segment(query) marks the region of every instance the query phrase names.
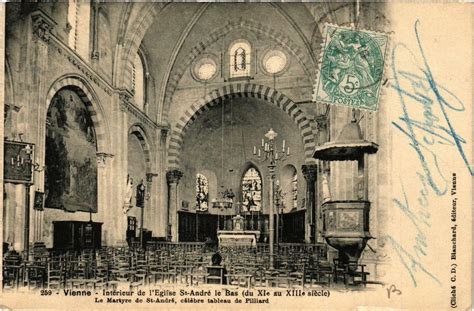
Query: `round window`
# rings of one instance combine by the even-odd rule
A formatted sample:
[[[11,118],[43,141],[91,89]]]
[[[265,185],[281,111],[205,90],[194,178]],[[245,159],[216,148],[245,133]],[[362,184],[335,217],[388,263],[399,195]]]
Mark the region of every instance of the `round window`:
[[[264,68],[268,73],[273,75],[282,72],[285,68],[287,64],[287,59],[286,54],[281,51],[277,50],[272,50],[267,53],[264,58],[263,63]]]
[[[204,81],[208,81],[212,79],[216,75],[217,71],[217,65],[215,61],[211,58],[210,57],[207,57],[200,59],[195,65],[193,69],[193,73],[195,77],[199,80]]]

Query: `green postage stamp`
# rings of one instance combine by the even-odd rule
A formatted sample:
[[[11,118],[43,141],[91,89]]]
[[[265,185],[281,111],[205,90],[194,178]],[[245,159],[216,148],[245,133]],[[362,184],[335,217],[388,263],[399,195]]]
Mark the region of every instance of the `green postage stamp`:
[[[316,81],[313,101],[321,103],[344,105],[358,109],[377,110],[382,82],[388,38],[386,34],[360,30],[349,29],[327,24],[318,77]]]

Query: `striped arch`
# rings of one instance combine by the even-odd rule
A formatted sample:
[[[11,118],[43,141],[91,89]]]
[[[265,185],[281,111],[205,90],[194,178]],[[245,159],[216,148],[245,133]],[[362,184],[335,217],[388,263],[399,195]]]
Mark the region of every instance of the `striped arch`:
[[[122,24],[127,24],[127,27],[121,27],[119,37],[119,43],[120,49],[116,60],[119,65],[118,66],[117,74],[115,76],[117,80],[116,84],[122,88],[127,88],[131,90],[132,70],[133,62],[142,40],[146,33],[146,32],[157,16],[160,11],[168,4],[166,3],[133,3],[133,6],[127,6],[122,18]]]
[[[287,113],[298,127],[303,141],[305,153],[305,163],[311,163],[315,162],[312,156],[315,146],[315,139],[310,121],[302,110],[289,98],[276,90],[266,86],[249,83],[237,83],[225,86],[219,89],[215,89],[202,98],[193,103],[189,109],[184,113],[177,123],[172,129],[169,146],[168,157],[168,165],[170,169],[179,168],[180,164],[180,155],[182,143],[187,130],[192,123],[203,113],[219,103],[224,99],[248,97],[249,98],[256,98],[265,100],[271,103]]]
[[[151,149],[149,142],[149,141],[145,132],[140,124],[135,124],[130,127],[130,128],[128,132],[130,134],[135,135],[138,139],[142,148],[145,159],[146,167],[146,172],[149,173],[152,171]]]
[[[97,141],[97,151],[104,152],[108,150],[107,145],[109,141],[108,137],[107,125],[103,118],[104,114],[97,98],[93,92],[91,87],[89,87],[83,79],[73,76],[75,77],[65,77],[61,78],[54,83],[53,84],[48,93],[46,99],[46,108],[44,112],[44,120],[43,124],[45,124],[47,112],[50,104],[54,96],[62,89],[66,88],[75,91],[85,105],[93,123]]]

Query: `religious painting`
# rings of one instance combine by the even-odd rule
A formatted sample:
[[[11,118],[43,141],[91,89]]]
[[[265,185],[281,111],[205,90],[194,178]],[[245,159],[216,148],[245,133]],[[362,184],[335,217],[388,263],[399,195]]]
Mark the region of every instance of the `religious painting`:
[[[242,212],[255,211],[261,211],[262,185],[262,180],[260,174],[255,167],[250,167],[245,173],[242,180]]]
[[[208,210],[209,202],[209,185],[208,180],[205,176],[201,174],[197,174],[196,177],[196,210],[199,211],[206,211]]]
[[[62,89],[53,98],[47,113],[46,135],[45,180],[45,207],[61,209],[72,212],[76,211],[97,212],[97,182],[96,137],[92,120],[86,106],[77,94],[73,90]]]

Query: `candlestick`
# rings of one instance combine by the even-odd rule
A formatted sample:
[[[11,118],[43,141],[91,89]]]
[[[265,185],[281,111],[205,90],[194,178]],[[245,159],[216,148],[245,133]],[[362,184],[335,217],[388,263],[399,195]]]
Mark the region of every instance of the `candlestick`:
[[[285,148],[285,140],[283,140],[283,151]]]
[[[256,146],[254,146],[253,153],[255,156],[256,154]]]
[[[287,154],[289,157],[290,153],[290,147],[288,147],[287,150]]]
[[[262,139],[261,146],[264,147],[264,142],[265,144],[263,137]]]
[[[262,150],[258,149],[258,157],[261,157],[261,151]]]
[[[278,160],[279,156],[277,151],[275,154],[275,159]]]

